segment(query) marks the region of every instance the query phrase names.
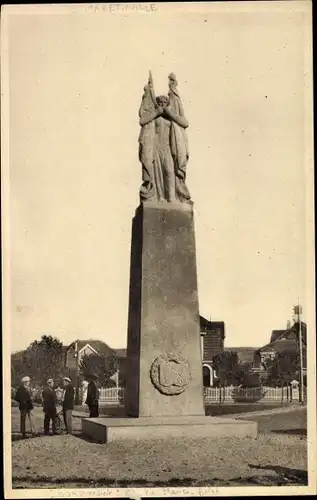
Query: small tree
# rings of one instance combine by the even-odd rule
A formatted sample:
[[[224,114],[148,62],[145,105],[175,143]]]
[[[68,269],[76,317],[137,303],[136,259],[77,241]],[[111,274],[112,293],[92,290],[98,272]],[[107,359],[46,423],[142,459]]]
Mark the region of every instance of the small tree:
[[[109,382],[110,377],[116,373],[118,364],[118,360],[116,356],[107,357],[101,354],[96,353],[84,354],[80,362],[79,367],[80,372],[84,379],[90,374],[94,373],[98,378],[99,383],[103,386],[107,386]]]
[[[20,352],[16,352],[11,355],[11,387],[16,388],[20,385],[21,381],[21,379],[26,373],[26,368],[24,364],[24,351],[18,351]]]
[[[29,346],[23,353],[23,363],[22,363],[25,374],[29,375],[35,384],[43,385],[48,378],[56,378],[60,377],[63,367],[64,362],[63,343],[56,338],[49,335],[43,335],[40,340],[32,342]]]
[[[224,351],[213,358],[213,366],[216,372],[216,374],[219,380],[220,385],[219,398],[221,404],[221,387],[225,387],[227,385],[233,384],[235,380],[235,374],[237,369],[238,361],[238,356],[237,352]]]
[[[250,362],[239,362],[236,367],[235,373],[234,375],[235,383],[238,385],[244,385],[249,387],[253,387],[261,385],[260,384],[260,383],[258,375],[253,373],[252,370],[252,363]]]
[[[270,385],[275,386],[280,386],[289,385],[291,381],[299,377],[299,355],[297,351],[286,350],[279,353],[272,359],[267,360],[265,363],[265,368],[267,372],[267,378],[266,382]]]

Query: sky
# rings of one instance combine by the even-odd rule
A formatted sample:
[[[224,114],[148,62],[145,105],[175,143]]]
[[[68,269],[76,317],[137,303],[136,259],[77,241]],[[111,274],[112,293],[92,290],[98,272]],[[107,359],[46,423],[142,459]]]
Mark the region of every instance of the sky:
[[[189,127],[188,132],[190,153],[187,181],[194,203],[198,284],[200,314],[208,319],[225,322],[227,346],[261,346],[268,342],[272,329],[282,329],[292,317],[292,308],[299,298],[304,312],[307,304],[307,195],[305,87],[309,70],[305,56],[307,18],[297,2],[290,2],[284,9],[269,1],[264,8],[261,2],[212,5],[153,5],[152,11],[120,10],[79,6],[14,11],[8,21],[9,155],[8,217],[10,229],[7,258],[10,281],[10,342],[12,351],[22,349],[43,334],[53,334],[67,345],[76,339],[100,339],[117,348],[126,346],[131,232],[131,222],[139,202],[138,193],[141,182],[141,166],[138,160],[138,111],[148,71],[152,70],[156,95],[167,93],[169,72],[175,72]]]

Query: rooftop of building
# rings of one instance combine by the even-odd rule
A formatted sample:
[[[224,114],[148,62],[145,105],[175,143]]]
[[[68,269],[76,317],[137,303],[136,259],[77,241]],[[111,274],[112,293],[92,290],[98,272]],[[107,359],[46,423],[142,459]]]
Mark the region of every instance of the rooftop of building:
[[[78,340],[74,341],[68,346],[66,348],[67,352],[70,348],[75,348],[77,342],[77,347],[78,351],[79,351],[88,345],[97,352],[101,354],[106,354],[107,356],[112,355],[116,355],[116,350],[112,348],[105,342],[100,340],[92,339],[89,339],[85,340]]]
[[[260,348],[256,347],[253,347],[243,346],[241,347],[226,347],[223,349],[227,352],[236,352],[238,355],[239,361],[244,362],[253,362],[253,358],[254,352],[255,352]]]

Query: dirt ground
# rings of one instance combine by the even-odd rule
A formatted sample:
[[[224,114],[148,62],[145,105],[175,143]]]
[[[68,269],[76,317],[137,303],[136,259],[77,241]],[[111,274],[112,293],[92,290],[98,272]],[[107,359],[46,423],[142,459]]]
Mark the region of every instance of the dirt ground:
[[[46,436],[42,435],[21,441],[18,433],[19,411],[13,407],[12,418],[12,471],[14,488],[61,488],[96,487],[215,486],[256,485],[307,485],[307,460],[306,413],[303,408],[290,412],[267,415],[238,416],[258,421],[259,425],[259,436],[255,440],[247,438],[199,439],[183,442],[175,440],[100,444],[89,441],[81,433],[81,419],[73,418],[74,435]],[[39,407],[34,410],[37,430],[41,431],[43,415]]]

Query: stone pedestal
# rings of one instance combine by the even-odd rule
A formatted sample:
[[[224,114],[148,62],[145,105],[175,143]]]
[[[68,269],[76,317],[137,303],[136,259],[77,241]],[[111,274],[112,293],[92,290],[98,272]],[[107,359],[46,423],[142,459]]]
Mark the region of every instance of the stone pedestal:
[[[128,416],[141,417],[153,417],[183,415],[205,415],[204,408],[197,281],[194,227],[192,204],[149,203],[139,206],[133,221],[132,238],[128,337],[128,371],[126,391],[126,408]]]
[[[176,204],[147,202],[139,207],[133,220],[132,235],[128,329],[127,378],[125,393],[126,418],[107,418],[83,419],[82,427],[85,434],[100,441],[106,442],[121,439],[150,439],[224,436],[257,437],[257,423],[229,419],[205,417],[198,298],[194,225],[192,203],[182,203]]]
[[[216,417],[192,417],[181,416],[177,417],[168,417],[154,418],[150,417],[130,418],[86,418],[82,420],[82,427],[83,433],[97,441],[105,443],[110,442],[117,441],[122,439],[135,441],[144,440],[180,439],[233,437],[240,438],[256,438],[257,434],[257,423],[243,420],[238,420]]]

